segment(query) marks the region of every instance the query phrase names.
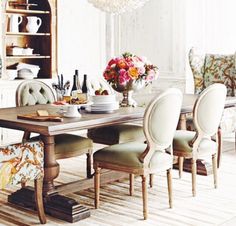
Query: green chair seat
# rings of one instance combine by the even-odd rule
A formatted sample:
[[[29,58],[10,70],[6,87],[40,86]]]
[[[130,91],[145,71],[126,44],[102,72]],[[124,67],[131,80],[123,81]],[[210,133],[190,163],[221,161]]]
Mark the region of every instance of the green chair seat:
[[[182,130],[177,130],[174,137],[173,144],[173,148],[175,151],[182,152],[192,153],[192,146],[190,145],[196,133],[197,132]],[[217,153],[217,144],[215,141],[204,138],[203,138],[200,143],[198,149],[198,155],[201,156]]]
[[[117,144],[110,146],[104,148],[99,150],[93,155],[94,161],[100,162],[98,161],[105,162],[114,165],[124,166],[137,168],[141,168],[143,167],[143,163],[139,160],[139,156],[143,153],[147,146],[146,144],[137,142],[126,142],[128,143]],[[172,166],[172,160],[173,162],[171,155],[168,154],[160,151],[155,151],[151,159],[149,166],[151,169],[156,171],[161,170],[165,167],[168,166],[167,168]]]
[[[74,157],[83,154],[88,153],[88,149],[93,149],[93,142],[91,139],[85,138],[84,137],[71,134],[61,134],[55,136],[55,153],[56,159],[60,159]],[[36,136],[31,138],[30,141],[33,141],[40,140],[40,136]]]
[[[75,135],[71,134],[63,134],[55,136],[55,154],[57,159],[68,158],[78,156],[82,154],[88,153],[88,149],[91,149],[92,151],[93,145],[93,141],[90,139]]]
[[[87,134],[88,138],[92,139],[95,143],[100,143],[109,145],[127,142],[134,141],[145,141],[145,137],[143,131],[143,127],[138,125],[128,124],[123,124],[121,125],[112,126],[100,127],[102,128],[89,129]]]

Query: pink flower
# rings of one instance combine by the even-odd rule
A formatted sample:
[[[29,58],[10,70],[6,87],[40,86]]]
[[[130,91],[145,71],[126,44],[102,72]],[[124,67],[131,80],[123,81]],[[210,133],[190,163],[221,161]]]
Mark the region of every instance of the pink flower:
[[[146,81],[153,81],[155,78],[156,74],[154,70],[149,70],[147,73]]]
[[[145,82],[147,84],[154,80],[157,76],[158,68],[150,63],[146,58],[147,57],[139,57],[134,55],[130,53],[125,53],[121,55],[122,56],[112,58],[109,62],[103,75],[106,80],[111,84],[114,85],[117,83],[121,85],[126,85],[130,80],[137,81]]]
[[[127,82],[130,81],[131,78],[130,77],[128,74],[128,73],[125,69],[121,69],[119,72],[119,84],[124,85],[126,85]]]

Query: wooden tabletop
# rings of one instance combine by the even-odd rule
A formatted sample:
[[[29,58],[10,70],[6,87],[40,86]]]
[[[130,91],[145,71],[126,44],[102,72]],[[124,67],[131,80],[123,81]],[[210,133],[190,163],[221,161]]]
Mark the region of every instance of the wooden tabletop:
[[[0,109],[0,126],[2,127],[38,133],[44,135],[55,135],[63,133],[77,130],[86,129],[107,125],[111,125],[130,122],[138,121],[143,119],[145,108],[143,107],[122,107],[112,113],[104,114],[96,114],[90,113],[83,111],[81,118],[63,118],[63,122],[46,122],[26,120],[17,118],[17,115],[22,114],[27,114],[34,113],[38,110],[47,110],[51,114],[55,115],[61,108],[66,108],[66,106],[44,105],[37,105],[33,106],[20,107],[8,108],[4,108]],[[182,106],[181,113],[187,113],[192,112],[193,106],[198,96],[190,94],[185,94]],[[228,97],[226,102],[226,106],[230,106],[236,104],[236,97]]]

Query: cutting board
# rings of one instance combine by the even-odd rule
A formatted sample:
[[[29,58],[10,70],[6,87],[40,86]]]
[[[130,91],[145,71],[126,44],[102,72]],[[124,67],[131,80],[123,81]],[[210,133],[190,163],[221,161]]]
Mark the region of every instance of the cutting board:
[[[57,115],[41,116],[36,115],[38,114],[33,114],[33,113],[31,114],[21,114],[17,115],[17,118],[22,119],[37,121],[47,121],[60,122],[64,121],[62,120],[64,119],[59,116]]]

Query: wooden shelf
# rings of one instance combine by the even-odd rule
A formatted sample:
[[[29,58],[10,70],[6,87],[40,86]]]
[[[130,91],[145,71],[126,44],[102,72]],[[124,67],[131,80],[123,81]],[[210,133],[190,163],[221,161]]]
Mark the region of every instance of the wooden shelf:
[[[49,56],[34,55],[17,55],[19,56],[15,55],[17,56],[6,56],[6,59],[35,59],[33,58],[38,59],[48,59],[51,57]]]
[[[56,6],[57,0],[33,0],[29,3],[30,0],[5,0],[3,1],[9,4],[0,4],[0,18],[4,19],[5,23],[0,23],[0,27],[2,38],[1,47],[0,45],[2,60],[2,76],[0,76],[0,80],[5,77],[7,68],[14,68],[14,65],[18,63],[24,63],[37,65],[41,68],[38,74],[38,78],[43,78],[50,79],[57,74],[57,8]],[[34,50],[36,54],[28,55],[7,55],[8,49],[11,45],[20,47],[29,46]],[[29,16],[37,17],[41,18],[42,22],[37,33],[33,33],[27,32],[26,28],[28,23],[27,17]],[[19,15],[24,18],[22,22],[18,27],[20,32],[10,32],[11,17],[15,15]]]
[[[14,13],[21,14],[50,14],[50,11],[34,10],[18,9],[7,9],[6,12],[6,14],[10,14]]]
[[[34,33],[22,32],[16,33],[10,32],[6,32],[6,35],[9,36],[50,36],[50,33]]]

